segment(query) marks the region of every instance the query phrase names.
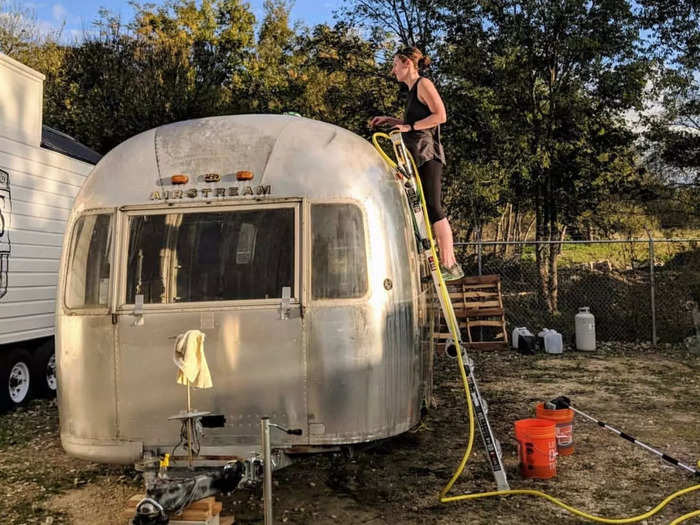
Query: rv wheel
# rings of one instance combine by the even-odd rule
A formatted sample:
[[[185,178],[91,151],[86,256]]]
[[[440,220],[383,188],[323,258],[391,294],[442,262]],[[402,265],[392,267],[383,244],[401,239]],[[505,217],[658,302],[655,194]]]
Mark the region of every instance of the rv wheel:
[[[31,362],[30,356],[26,351],[18,349],[12,349],[5,353],[0,359],[0,410],[4,411],[10,408],[13,408],[25,402],[30,398],[31,384],[30,366]]]
[[[34,351],[32,374],[33,384],[32,386],[38,396],[42,397],[51,398],[56,396],[57,385],[56,364],[53,341],[49,341],[38,348]]]

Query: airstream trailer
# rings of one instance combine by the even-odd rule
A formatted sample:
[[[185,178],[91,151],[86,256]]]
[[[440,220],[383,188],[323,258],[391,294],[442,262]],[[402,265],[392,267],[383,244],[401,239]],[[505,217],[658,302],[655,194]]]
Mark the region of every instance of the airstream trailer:
[[[174,337],[193,328],[205,333],[205,353],[214,387],[192,391],[192,407],[218,415],[219,424],[202,432],[195,465],[217,466],[260,450],[260,417],[300,433],[272,432],[272,447],[288,456],[391,437],[418,424],[422,404],[431,386],[430,346],[423,343],[427,315],[412,224],[400,183],[368,141],[344,129],[314,120],[282,115],[244,115],[200,119],[163,126],[134,136],[106,155],[93,170],[75,201],[64,242],[57,316],[57,349],[61,441],[68,454],[95,461],[126,464],[170,452],[180,438],[180,421],[167,419],[183,410],[186,389],[177,383],[173,355]]]

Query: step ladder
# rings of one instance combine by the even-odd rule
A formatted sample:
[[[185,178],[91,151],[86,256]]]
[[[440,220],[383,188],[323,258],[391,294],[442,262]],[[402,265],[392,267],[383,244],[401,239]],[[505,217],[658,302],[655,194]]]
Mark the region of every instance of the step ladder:
[[[483,349],[488,350],[508,348],[508,339],[501,290],[500,276],[496,275],[469,276],[446,284],[459,327],[466,339],[465,344],[468,349]],[[441,310],[437,308],[436,315],[436,328],[434,338],[437,344],[442,344],[453,339]],[[434,299],[430,305],[434,307],[438,305],[438,301]]]
[[[498,490],[508,490],[509,486],[502,460],[500,446],[494,435],[487,417],[487,407],[480,394],[474,375],[474,365],[465,350],[452,302],[444,280],[440,271],[433,236],[427,220],[427,209],[421,185],[414,162],[404,143],[400,132],[392,131],[389,135],[382,133],[375,133],[372,138],[372,142],[384,159],[393,167],[397,169],[412,213],[414,227],[416,231],[418,248],[426,258],[427,265],[430,271],[442,312],[452,336],[457,358],[466,375],[466,380],[476,419]],[[392,161],[377,143],[379,138],[389,139],[392,144],[396,161]]]

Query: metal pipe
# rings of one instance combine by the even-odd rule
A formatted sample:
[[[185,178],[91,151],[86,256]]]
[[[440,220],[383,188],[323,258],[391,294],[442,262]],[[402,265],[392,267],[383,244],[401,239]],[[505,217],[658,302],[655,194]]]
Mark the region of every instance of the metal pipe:
[[[483,244],[481,241],[481,232],[479,232],[478,253],[478,275],[481,276],[482,274],[482,250]]]
[[[650,277],[650,294],[652,325],[652,344],[656,345],[657,341],[656,326],[655,294],[654,263],[655,259],[654,248],[654,240],[650,235],[649,240],[649,255]]]
[[[683,463],[672,457],[642,442],[630,435],[602,421],[598,420],[593,417],[574,407],[569,404],[569,408],[575,412],[602,427],[608,429],[624,439],[633,443],[656,455],[666,462],[685,470],[696,475],[700,475],[700,471],[688,465]]]
[[[186,420],[187,434],[188,463],[188,468],[192,468],[192,417],[187,417],[189,418]],[[191,396],[190,383],[188,379],[185,379],[187,388],[187,414],[189,415],[191,412]]]
[[[268,417],[261,418],[261,442],[263,458],[263,467],[264,471],[263,486],[264,514],[264,521],[265,525],[272,525],[273,521],[272,502],[272,473],[271,456],[270,433],[270,422]]]

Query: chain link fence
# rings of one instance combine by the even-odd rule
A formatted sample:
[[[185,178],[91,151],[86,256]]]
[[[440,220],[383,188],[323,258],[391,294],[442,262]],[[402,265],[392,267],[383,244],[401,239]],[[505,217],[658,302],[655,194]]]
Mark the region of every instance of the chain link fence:
[[[558,259],[558,308],[551,313],[538,296],[539,276],[535,255],[537,241],[455,243],[455,249],[466,275],[481,275],[496,274],[500,276],[509,333],[516,326],[527,326],[534,334],[545,327],[559,330],[566,342],[573,343],[575,316],[579,307],[589,306],[596,319],[596,333],[598,341],[613,341],[677,343],[696,333],[700,305],[700,239],[646,239],[642,240],[569,241],[561,243],[561,253]]]

